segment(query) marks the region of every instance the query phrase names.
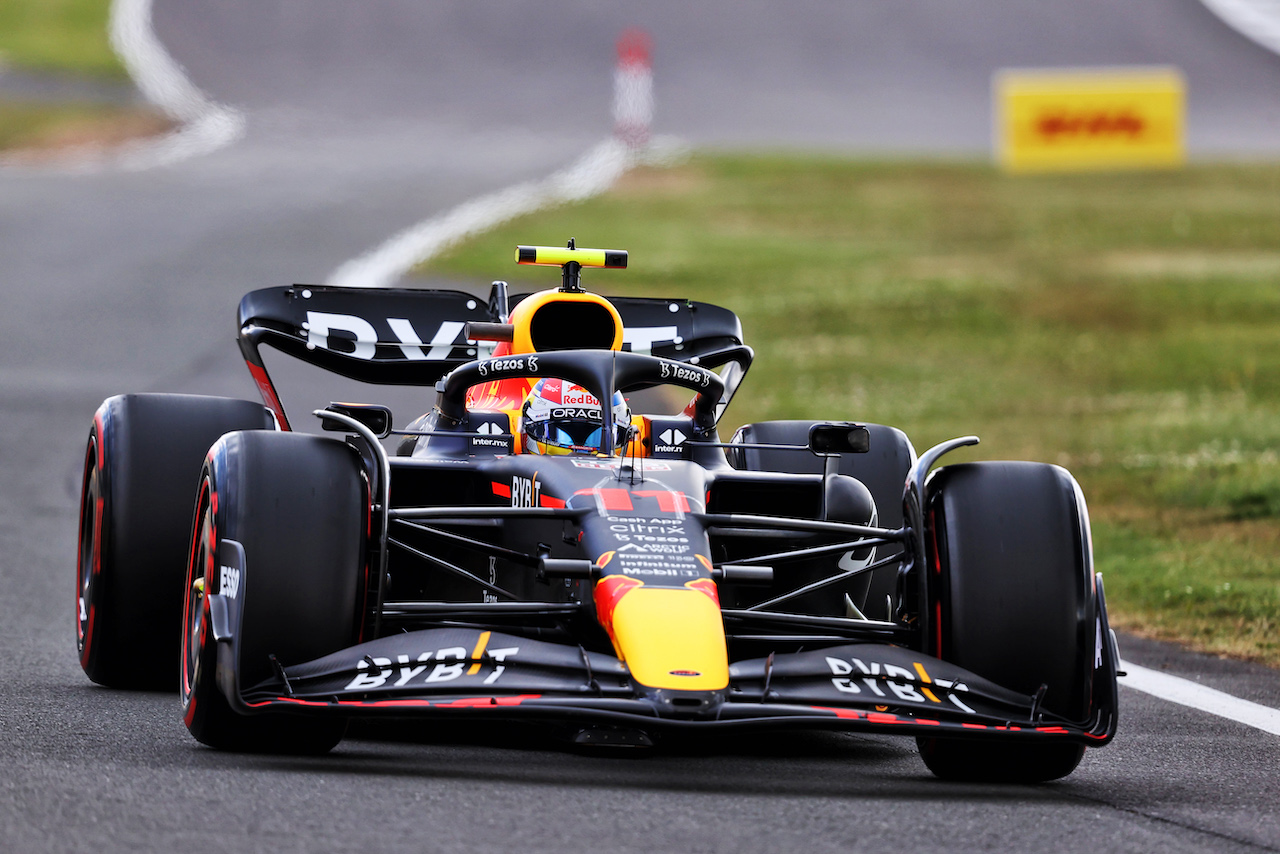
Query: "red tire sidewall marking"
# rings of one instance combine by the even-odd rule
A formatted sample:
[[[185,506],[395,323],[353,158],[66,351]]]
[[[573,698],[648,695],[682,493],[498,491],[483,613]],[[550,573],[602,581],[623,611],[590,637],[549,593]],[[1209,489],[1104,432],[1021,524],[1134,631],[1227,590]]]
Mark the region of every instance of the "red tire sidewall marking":
[[[933,628],[934,656],[943,661],[942,591],[943,582],[941,558],[937,534],[937,514],[936,509],[929,509],[928,514],[929,523],[928,527],[930,538],[933,548],[933,567],[934,585],[932,593],[934,612]]]
[[[201,607],[202,613],[200,635],[197,641],[199,649],[198,654],[203,657],[206,644],[209,618],[208,586],[213,575],[208,570],[217,548],[216,492],[210,475],[203,480],[198,498],[186,579],[186,589],[184,593],[184,615],[181,645],[181,686],[182,698],[185,705],[183,719],[188,727],[194,719],[198,703],[190,667],[191,657],[191,638],[187,617],[190,613],[192,590],[197,577],[205,578],[206,596],[202,597]],[[204,517],[207,513],[210,521],[209,546],[205,567],[199,569],[198,577],[196,564],[200,557],[200,545],[204,535]]]
[[[87,457],[82,482],[82,501],[95,474],[97,478],[97,493],[93,510],[93,520],[90,524],[93,549],[89,571],[93,581],[90,586],[91,599],[83,603],[88,612],[83,624],[80,618],[81,598],[84,592],[83,563],[85,528],[83,511],[80,525],[77,559],[76,622],[78,640],[80,644],[80,662],[83,667],[87,667],[91,655],[93,643],[93,630],[96,614],[96,605],[92,600],[100,589],[103,542],[102,538],[106,491],[105,450],[103,415],[100,411],[95,414],[90,446],[93,454],[92,471]],[[86,448],[86,458],[91,451]]]

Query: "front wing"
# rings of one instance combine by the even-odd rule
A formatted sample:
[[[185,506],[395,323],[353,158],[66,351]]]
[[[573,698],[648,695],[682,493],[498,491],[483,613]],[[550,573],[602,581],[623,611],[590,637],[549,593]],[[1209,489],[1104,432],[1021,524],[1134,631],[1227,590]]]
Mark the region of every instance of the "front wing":
[[[537,720],[639,729],[648,732],[685,728],[748,729],[823,728],[928,735],[1067,740],[1099,746],[1111,740],[1116,726],[1115,676],[1118,659],[1110,632],[1100,633],[1093,710],[1087,721],[1064,721],[1039,708],[1038,698],[1013,692],[951,664],[899,646],[880,643],[850,643],[818,650],[740,661],[731,665],[728,689],[712,692],[657,691],[635,686],[624,663],[611,656],[568,645],[467,628],[427,629],[369,641],[307,663],[275,667],[275,677],[241,690],[231,666],[237,655],[232,631],[218,632],[215,618],[215,635],[219,637],[219,683],[234,708],[247,715],[275,710],[303,714],[430,716]]]

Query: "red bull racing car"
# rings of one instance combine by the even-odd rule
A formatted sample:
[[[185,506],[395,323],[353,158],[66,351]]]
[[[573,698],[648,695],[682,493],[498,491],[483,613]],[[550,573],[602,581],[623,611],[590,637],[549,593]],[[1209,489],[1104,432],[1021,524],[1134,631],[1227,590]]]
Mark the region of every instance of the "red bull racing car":
[[[724,442],[716,427],[753,360],[734,313],[688,299],[606,298],[582,289],[582,268],[625,268],[627,253],[574,248],[518,247],[519,263],[561,266],[560,287],[516,297],[497,281],[487,302],[458,291],[291,286],[249,292],[239,307],[239,344],[264,403],[184,395],[124,395],[105,400],[94,418],[84,468],[77,588],[77,638],[81,665],[93,681],[112,686],[172,686],[176,664],[185,723],[199,742],[228,750],[323,752],[337,745],[352,717],[547,721],[565,727],[579,744],[649,745],[674,731],[823,728],[914,735],[927,766],[941,778],[1040,781],[1069,775],[1087,748],[1106,745],[1116,730],[1118,656],[1092,560],[1089,522],[1080,487],[1062,467],[1028,462],[978,462],[934,468],[944,454],[978,440],[958,438],[919,454],[897,428],[845,421],[774,421],[746,425]],[[295,432],[261,357],[264,345],[357,381],[435,387],[435,407],[398,430],[383,405],[335,403],[313,413],[328,434]],[[642,414],[631,407],[651,389],[677,390],[690,400],[673,414]]]

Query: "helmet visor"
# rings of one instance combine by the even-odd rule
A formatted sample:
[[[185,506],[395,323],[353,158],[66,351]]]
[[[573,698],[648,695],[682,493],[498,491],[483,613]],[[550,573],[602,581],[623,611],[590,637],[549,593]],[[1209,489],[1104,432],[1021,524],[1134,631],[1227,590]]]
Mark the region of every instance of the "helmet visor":
[[[528,435],[533,439],[544,444],[567,449],[598,452],[602,450],[603,429],[599,421],[575,418],[562,418],[536,422],[530,422],[527,426]],[[627,428],[623,425],[617,425],[617,444],[622,444],[627,434]]]

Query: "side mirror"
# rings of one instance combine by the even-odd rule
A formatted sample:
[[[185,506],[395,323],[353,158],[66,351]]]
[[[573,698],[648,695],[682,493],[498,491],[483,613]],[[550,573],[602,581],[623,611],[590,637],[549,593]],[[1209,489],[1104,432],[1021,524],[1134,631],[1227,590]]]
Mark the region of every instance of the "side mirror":
[[[867,453],[870,448],[870,432],[865,426],[846,422],[839,423],[815,424],[810,428],[808,438],[808,449],[816,455],[824,455],[846,453]]]
[[[510,342],[514,340],[515,325],[507,323],[496,323],[476,321],[466,322],[464,329],[464,336],[467,340],[478,341]]]
[[[392,414],[389,408],[380,405],[366,404],[330,403],[324,410],[346,416],[357,421],[366,427],[380,439],[389,435],[392,427]],[[322,428],[327,431],[341,432],[351,430],[348,426],[334,419],[322,419]]]

